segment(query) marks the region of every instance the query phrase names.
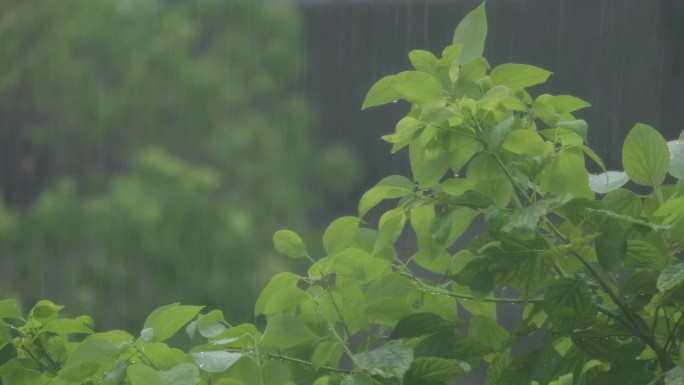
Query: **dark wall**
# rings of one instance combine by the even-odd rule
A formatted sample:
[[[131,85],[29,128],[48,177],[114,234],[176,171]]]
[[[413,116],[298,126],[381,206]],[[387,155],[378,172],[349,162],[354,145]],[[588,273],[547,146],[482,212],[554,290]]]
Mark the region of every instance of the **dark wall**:
[[[621,168],[621,144],[629,129],[638,121],[657,127],[669,139],[675,138],[684,127],[684,2],[677,0],[500,0],[487,2],[489,33],[485,54],[492,66],[507,62],[517,62],[536,65],[554,72],[548,83],[532,89],[533,94],[546,93],[575,95],[592,103],[593,107],[578,114],[590,124],[590,144],[613,169]],[[368,88],[381,77],[411,68],[407,55],[411,49],[426,49],[436,53],[450,43],[453,30],[460,19],[480,1],[458,1],[382,1],[303,4],[308,62],[305,89],[318,114],[318,133],[323,143],[347,143],[363,156],[367,172],[359,191],[351,195],[346,212],[350,213],[360,194],[380,178],[391,173],[409,174],[406,154],[389,155],[390,146],[379,140],[380,136],[392,131],[396,122],[407,110],[405,103],[359,111]]]

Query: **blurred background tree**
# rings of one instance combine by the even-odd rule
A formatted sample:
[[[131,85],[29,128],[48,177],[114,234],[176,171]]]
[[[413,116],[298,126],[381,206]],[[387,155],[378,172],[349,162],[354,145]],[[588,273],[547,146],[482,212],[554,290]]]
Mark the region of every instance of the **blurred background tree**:
[[[310,138],[311,114],[295,81],[305,68],[300,45],[300,22],[294,8],[252,0],[157,1],[153,0],[0,0],[0,186],[4,203],[0,201],[0,297],[19,297],[28,304],[45,296],[67,306],[71,313],[91,313],[100,327],[138,328],[147,312],[162,304],[178,301],[225,309],[230,320],[249,319],[257,293],[274,272],[285,268],[283,259],[272,252],[271,235],[278,227],[306,228],[307,215],[317,206],[309,189],[313,154]]]

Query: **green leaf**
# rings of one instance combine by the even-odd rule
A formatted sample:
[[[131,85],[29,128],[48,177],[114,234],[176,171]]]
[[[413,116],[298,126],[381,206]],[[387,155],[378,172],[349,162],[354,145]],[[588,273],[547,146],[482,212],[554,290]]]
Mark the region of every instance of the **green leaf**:
[[[71,365],[62,367],[54,378],[50,381],[49,385],[72,385],[86,383],[94,376],[100,367],[98,364],[91,362],[79,362]]]
[[[352,244],[355,239],[359,229],[360,219],[356,217],[347,216],[336,219],[328,226],[323,235],[323,245],[328,255],[336,254]]]
[[[498,123],[489,133],[487,138],[487,142],[491,151],[497,151],[508,135],[514,126],[515,121],[515,117],[512,116]]]
[[[650,268],[661,272],[666,266],[668,262],[667,255],[650,243],[642,240],[630,239],[627,242],[627,250],[626,254],[625,265],[630,267],[645,268]]]
[[[494,358],[488,367],[487,372],[487,385],[507,385],[506,378],[501,377],[504,369],[510,365],[513,359],[511,355],[508,351],[504,351]]]
[[[415,184],[408,179],[402,176],[393,175],[383,179],[372,188],[362,195],[359,204],[359,217],[363,217],[371,209],[383,200],[388,199],[400,198],[412,193],[415,188]]]
[[[229,348],[233,347],[238,348],[253,347],[253,341],[257,340],[261,337],[261,333],[256,328],[253,324],[246,323],[235,326],[229,328],[220,334],[210,339],[213,346],[221,346]]]
[[[200,375],[198,367],[191,363],[185,363],[179,364],[168,370],[158,372],[161,382],[165,385],[196,385],[200,383]]]
[[[569,278],[562,278],[553,283],[544,297],[544,308],[546,312],[550,317],[553,325],[557,330],[565,332],[571,331],[581,323],[590,312],[592,303],[591,294],[583,281]]]
[[[403,318],[396,324],[389,337],[394,339],[401,338],[413,338],[445,331],[452,331],[463,325],[461,322],[449,321],[434,313],[414,313]]]
[[[474,315],[469,322],[469,326],[468,337],[483,344],[495,350],[500,350],[506,340],[508,340],[510,336],[508,332],[498,324],[497,320],[483,315]]]
[[[494,68],[490,74],[493,85],[504,85],[514,90],[519,90],[538,84],[544,83],[552,73],[548,71],[531,65],[509,63],[500,65]]]
[[[531,156],[538,156],[544,152],[544,141],[537,132],[525,129],[517,129],[515,130],[511,130],[502,144],[502,147],[513,153]]]
[[[410,164],[414,179],[419,183],[419,187],[424,188],[428,188],[438,184],[450,167],[452,159],[449,153],[440,149],[439,144],[435,149],[439,150],[434,154],[428,155],[430,152],[426,146],[420,143],[420,140],[415,140],[409,144],[409,154]]]
[[[187,354],[179,349],[171,347],[164,343],[158,342],[154,342],[150,343],[138,344],[137,347],[149,360],[149,365],[158,370],[168,370],[181,363],[187,362],[191,362],[192,358]]]
[[[676,197],[668,200],[653,213],[654,216],[666,216],[662,224],[670,224],[676,222],[684,213],[684,197]]]
[[[192,352],[190,353],[197,366],[204,371],[210,373],[220,373],[225,371],[244,355],[239,352],[233,352],[220,350],[218,351],[210,351]]]
[[[446,241],[450,234],[452,225],[452,215],[453,211],[447,210],[448,211],[443,211],[434,216],[431,222],[430,229],[430,233],[432,238],[437,244],[444,245]]]
[[[659,276],[657,282],[657,288],[661,293],[665,294],[681,287],[684,282],[684,263],[680,263],[673,265],[669,266],[664,269]]]
[[[416,70],[427,73],[435,73],[437,65],[439,60],[435,55],[430,52],[422,50],[413,50],[409,52],[409,58],[412,64]]]
[[[295,287],[299,281],[299,277],[292,273],[288,272],[282,272],[273,276],[267,285],[262,291],[257,299],[255,306],[255,316],[263,313],[265,307],[272,297],[285,288]]]
[[[559,121],[554,124],[558,127],[567,129],[572,131],[581,137],[585,141],[587,140],[587,136],[588,128],[586,121],[579,119],[581,120],[563,121]],[[588,148],[587,146],[588,151],[592,151]]]
[[[684,175],[684,140],[676,140],[667,142],[669,150],[670,156],[670,163],[668,168],[668,172],[677,179],[681,179]]]
[[[579,149],[575,148],[565,148],[553,158],[550,165],[547,165],[539,175],[538,180],[543,193],[546,194],[552,192],[558,193],[562,197],[569,193],[576,198],[586,198],[592,200],[594,199],[594,194],[589,188],[589,180],[587,171],[585,167],[583,152]]]
[[[145,322],[146,328],[152,329],[152,341],[157,342],[161,342],[173,336],[178,331],[195,317],[204,306],[197,306],[179,305],[167,308],[158,314],[150,321],[150,316]]]
[[[477,104],[481,109],[488,110],[497,110],[510,95],[510,90],[508,87],[501,85],[492,88],[487,91],[483,97],[483,98],[478,101]]]
[[[609,193],[604,196],[601,202],[606,209],[615,213],[635,218],[640,218],[643,210],[643,206],[641,198],[633,192],[625,189],[620,188]]]
[[[440,65],[444,67],[448,67],[450,72],[450,79],[453,71],[454,70],[458,71],[458,64],[457,60],[460,56],[463,49],[463,44],[453,44],[444,48],[442,52],[442,57],[439,62]],[[454,73],[457,77],[458,72]],[[454,82],[453,77],[450,81]]]
[[[18,305],[16,301],[12,299],[6,299],[0,301],[0,319],[6,319],[10,318],[15,319],[21,319],[21,313]]]
[[[560,203],[557,200],[543,199],[535,202],[527,206],[515,209],[515,210],[510,216],[509,223],[504,228],[505,232],[511,229],[517,229],[532,230],[536,229],[541,218],[548,214],[552,205]]]
[[[536,368],[539,357],[539,351],[535,351],[523,357],[514,360],[501,372],[500,379],[498,384],[505,385],[530,385],[530,381]]]
[[[536,102],[542,102],[552,107],[556,112],[560,114],[565,113],[570,113],[575,111],[581,109],[591,106],[591,104],[579,98],[573,96],[567,95],[549,95],[545,94],[537,97]]]
[[[382,136],[381,139],[393,144],[391,153],[394,153],[407,145],[414,140],[419,131],[427,124],[419,120],[412,117],[404,117],[396,124],[396,133]]]
[[[278,314],[269,318],[261,342],[264,346],[287,349],[312,340],[318,337],[302,321],[288,314]]]
[[[141,364],[133,364],[127,368],[127,378],[131,385],[165,385],[160,377],[158,372],[151,368],[145,365]]]
[[[414,357],[413,349],[403,346],[399,341],[391,341],[376,349],[365,352],[357,353],[352,357],[359,369],[364,370],[370,374],[386,378],[402,378],[409,368]]]
[[[283,362],[278,360],[270,360],[261,364],[261,375],[264,385],[296,385],[291,380],[292,374],[290,370],[290,367]]]
[[[589,174],[589,186],[591,190],[597,193],[605,194],[615,190],[621,187],[629,181],[628,175],[624,172],[607,171],[601,174]]]
[[[77,334],[89,334],[93,333],[92,329],[87,326],[81,322],[73,319],[57,319],[49,321],[45,324],[44,329],[45,331],[60,334],[68,334],[72,333]]]
[[[406,220],[406,216],[402,208],[397,208],[387,212],[380,218],[378,228],[378,236],[372,254],[376,255],[388,246],[392,244],[397,240],[404,228]]]
[[[2,350],[12,339],[12,335],[11,335],[9,326],[3,321],[0,318],[0,350]]]
[[[622,153],[623,166],[632,181],[638,184],[646,186],[656,186],[662,184],[668,169],[670,159],[668,146],[665,140],[659,132],[650,126],[642,124],[637,124],[632,128],[624,142]]]
[[[485,11],[485,4],[483,1],[480,6],[467,14],[458,25],[453,35],[452,44],[462,44],[463,48],[459,60],[460,65],[472,59],[483,56],[484,46],[487,34],[487,21]]]
[[[392,87],[395,77],[393,74],[382,78],[371,87],[363,103],[362,110],[372,107],[381,105],[396,101],[401,97]]]
[[[673,368],[668,371],[665,376],[665,385],[684,385],[684,367],[679,366],[674,368]]]
[[[307,298],[305,292],[297,287],[286,287],[273,294],[265,306],[262,313],[267,315],[287,312],[293,309]]]
[[[199,315],[197,322],[198,329],[201,335],[206,338],[211,338],[216,336],[223,332],[226,328],[224,319],[223,312],[219,310],[214,310],[204,315]]]
[[[608,271],[614,271],[621,266],[627,253],[627,243],[620,225],[615,219],[609,218],[602,223],[600,230],[600,234],[595,240],[595,249],[598,261],[602,268]]]
[[[342,345],[336,341],[323,341],[317,345],[312,355],[311,360],[313,367],[317,369],[323,366],[330,366],[337,367],[344,349]]]
[[[34,318],[38,320],[44,320],[51,319],[57,317],[58,313],[65,306],[56,305],[52,302],[48,300],[42,300],[38,302],[32,309],[29,316],[30,318]]]
[[[431,384],[437,382],[441,384],[450,380],[457,376],[466,374],[470,372],[471,368],[469,364],[458,360],[435,357],[419,357],[414,360],[406,374],[405,385],[418,385]]]
[[[455,332],[443,332],[431,336],[421,341],[414,349],[415,357],[439,357],[449,359],[454,359],[466,362],[472,367],[478,366],[481,362],[484,356],[492,351],[489,347]]]
[[[274,233],[273,238],[274,247],[278,252],[293,258],[299,258],[306,257],[308,254],[305,244],[298,234],[290,230],[279,230]]]
[[[340,385],[374,385],[377,383],[369,375],[363,372],[357,372],[345,378],[341,381]],[[316,385],[318,384],[313,384]]]
[[[469,190],[459,196],[455,197],[449,197],[443,200],[443,203],[453,206],[460,206],[474,208],[476,209],[481,208],[486,208],[494,204],[492,200],[478,191],[473,190]]]
[[[416,71],[406,71],[396,74],[391,84],[392,90],[403,99],[412,103],[421,104],[441,99],[443,95],[442,87],[438,80],[432,75]]]

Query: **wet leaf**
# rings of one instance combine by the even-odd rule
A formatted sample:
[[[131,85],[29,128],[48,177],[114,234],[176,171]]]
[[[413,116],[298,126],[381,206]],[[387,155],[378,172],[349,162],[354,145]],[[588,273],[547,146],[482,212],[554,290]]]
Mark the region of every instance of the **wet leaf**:
[[[402,378],[409,368],[414,357],[413,350],[396,341],[391,341],[376,349],[365,352],[354,354],[354,360],[360,369],[364,370],[370,374],[386,378]]]
[[[280,253],[287,255],[293,258],[299,258],[306,257],[308,253],[305,245],[301,238],[294,232],[290,230],[279,230],[273,234],[273,241],[275,249]]]
[[[487,34],[487,21],[485,13],[485,4],[483,1],[477,8],[467,14],[460,22],[455,30],[452,41],[453,44],[463,44],[463,49],[459,61],[460,65],[474,58],[481,57],[484,50],[484,46]]]
[[[646,186],[653,186],[660,185],[663,181],[668,170],[670,160],[669,149],[665,140],[659,132],[652,127],[642,124],[637,124],[632,128],[624,142],[622,153],[623,168],[632,181],[638,184]]]

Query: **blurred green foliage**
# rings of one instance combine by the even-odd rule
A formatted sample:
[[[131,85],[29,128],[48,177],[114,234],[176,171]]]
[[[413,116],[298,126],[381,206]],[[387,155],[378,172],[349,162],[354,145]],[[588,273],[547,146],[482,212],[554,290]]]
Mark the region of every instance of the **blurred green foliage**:
[[[248,318],[258,290],[274,272],[285,268],[272,255],[270,236],[279,227],[305,228],[306,217],[316,205],[309,190],[313,153],[308,133],[312,118],[304,99],[296,94],[297,76],[303,71],[299,17],[292,7],[252,0],[157,1],[153,0],[0,0],[0,187],[5,199],[0,204],[0,297],[14,296],[30,303],[45,295],[69,306],[73,312],[89,312],[100,325],[137,326],[150,309],[167,302],[199,303],[227,309],[233,320]]]

